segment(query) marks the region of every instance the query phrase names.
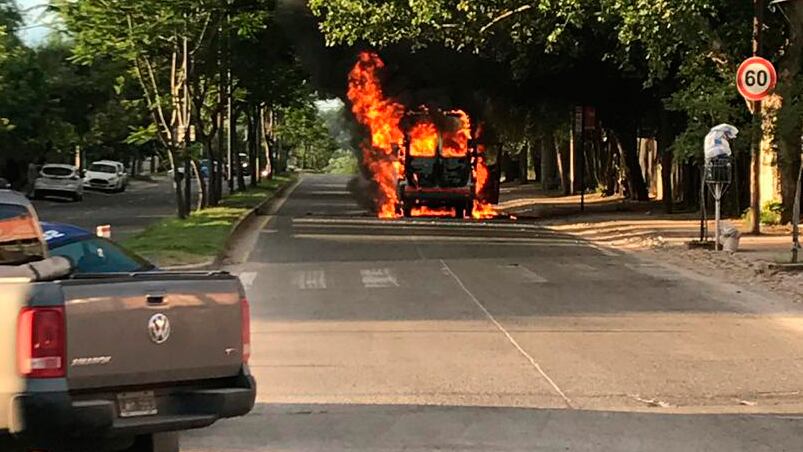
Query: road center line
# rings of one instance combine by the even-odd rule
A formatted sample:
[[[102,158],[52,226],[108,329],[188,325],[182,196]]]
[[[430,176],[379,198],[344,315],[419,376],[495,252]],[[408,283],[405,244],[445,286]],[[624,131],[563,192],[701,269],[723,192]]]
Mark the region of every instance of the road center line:
[[[506,337],[511,344],[530,362],[533,367],[552,387],[562,398],[569,409],[574,409],[571,401],[550,377],[545,373],[541,367],[530,354],[525,351],[521,346],[503,326],[495,318],[471,291],[465,285],[462,281],[452,270],[444,260],[440,259],[443,271],[453,278],[461,288],[482,311],[486,316]]]

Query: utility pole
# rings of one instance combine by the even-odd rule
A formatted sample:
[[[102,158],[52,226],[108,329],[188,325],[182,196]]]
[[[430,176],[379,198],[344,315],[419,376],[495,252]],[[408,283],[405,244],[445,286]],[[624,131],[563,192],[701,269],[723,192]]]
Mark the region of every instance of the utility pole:
[[[751,233],[757,235],[761,233],[761,225],[760,221],[761,213],[761,195],[760,191],[761,167],[761,143],[763,134],[762,115],[762,101],[753,101],[753,127],[751,145],[751,200],[750,204],[752,212],[752,216]],[[754,12],[752,49],[754,56],[761,56],[763,40],[762,37],[764,18],[765,0],[753,0]]]

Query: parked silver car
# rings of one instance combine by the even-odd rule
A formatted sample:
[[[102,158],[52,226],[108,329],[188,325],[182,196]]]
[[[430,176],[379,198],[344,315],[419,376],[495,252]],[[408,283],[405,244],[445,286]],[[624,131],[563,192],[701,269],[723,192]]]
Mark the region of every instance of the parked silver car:
[[[67,197],[80,202],[83,198],[83,184],[78,170],[75,166],[62,164],[46,164],[41,168],[39,176],[34,183],[33,198],[38,199],[47,196],[54,196]]]

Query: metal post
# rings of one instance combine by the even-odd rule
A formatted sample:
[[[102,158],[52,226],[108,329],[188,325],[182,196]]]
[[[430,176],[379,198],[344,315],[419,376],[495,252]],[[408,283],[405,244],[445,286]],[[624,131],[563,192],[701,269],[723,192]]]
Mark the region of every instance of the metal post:
[[[715,200],[715,250],[718,251],[721,249],[720,238],[721,230],[720,232],[721,210],[722,184],[717,183],[713,185],[713,189]]]
[[[706,186],[705,177],[705,167],[702,167],[701,175],[700,204],[700,216],[701,220],[700,227],[700,243],[706,242],[708,238],[707,223],[706,200],[705,190]]]

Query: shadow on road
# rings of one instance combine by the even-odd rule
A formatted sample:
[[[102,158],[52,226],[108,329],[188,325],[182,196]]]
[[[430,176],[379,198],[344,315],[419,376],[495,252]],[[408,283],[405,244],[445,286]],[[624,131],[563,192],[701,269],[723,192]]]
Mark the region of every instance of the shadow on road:
[[[447,406],[323,404],[307,405],[281,405],[259,404],[253,413],[245,418],[221,422],[210,429],[187,433],[183,438],[183,450],[190,452],[208,452],[290,450],[483,450],[661,451],[766,451],[799,450],[803,416],[774,415],[666,414],[493,407]]]

